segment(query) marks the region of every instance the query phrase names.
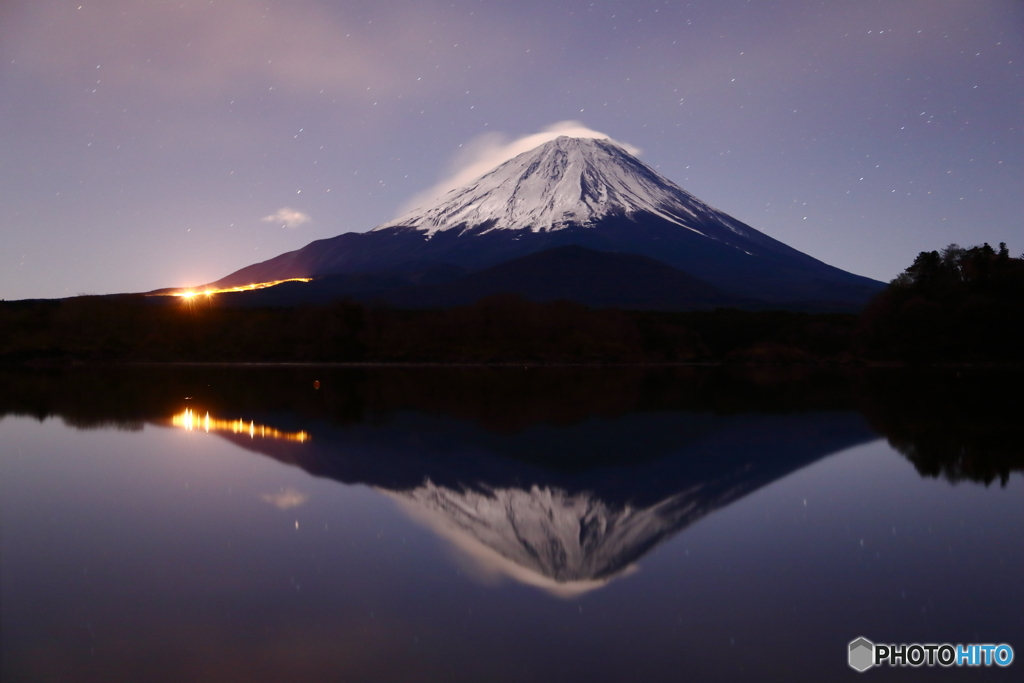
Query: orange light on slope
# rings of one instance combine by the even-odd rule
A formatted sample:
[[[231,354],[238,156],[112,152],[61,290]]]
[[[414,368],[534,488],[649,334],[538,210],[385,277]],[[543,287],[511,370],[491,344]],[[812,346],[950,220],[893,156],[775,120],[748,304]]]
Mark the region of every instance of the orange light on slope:
[[[284,432],[265,425],[256,425],[254,421],[246,422],[240,418],[236,420],[228,420],[213,418],[207,411],[204,417],[199,418],[192,409],[187,408],[180,413],[174,415],[171,419],[172,426],[181,428],[186,431],[229,432],[236,434],[248,434],[252,440],[257,436],[263,438],[296,442],[302,443],[311,440],[310,436],[305,431],[293,432]]]
[[[204,295],[208,297],[221,293],[241,292],[262,289],[278,285],[287,282],[309,282],[313,278],[289,278],[285,279],[227,288],[207,288],[200,292],[190,289],[181,290],[157,294],[152,294],[149,296],[172,296],[190,299],[200,295]]]

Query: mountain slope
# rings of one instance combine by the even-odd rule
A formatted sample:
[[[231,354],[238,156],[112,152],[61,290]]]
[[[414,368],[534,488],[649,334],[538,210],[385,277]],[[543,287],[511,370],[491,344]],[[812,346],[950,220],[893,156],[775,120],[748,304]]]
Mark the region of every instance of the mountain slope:
[[[529,301],[542,302],[568,300],[594,307],[612,307],[636,310],[668,310],[709,308],[740,305],[747,302],[730,296],[713,286],[652,258],[630,254],[601,252],[576,245],[567,245],[529,254],[448,282],[400,290],[383,295],[384,299],[396,306],[417,308],[430,307],[447,307],[472,304],[482,298],[501,293],[516,294]]]

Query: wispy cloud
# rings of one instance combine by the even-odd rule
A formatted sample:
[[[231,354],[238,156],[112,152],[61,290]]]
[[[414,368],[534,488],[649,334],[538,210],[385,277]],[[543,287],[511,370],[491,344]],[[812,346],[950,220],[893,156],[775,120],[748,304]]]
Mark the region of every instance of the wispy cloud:
[[[265,222],[279,224],[285,228],[294,229],[312,220],[309,215],[297,210],[287,207],[283,207],[273,214],[266,216],[262,219]]]
[[[485,174],[502,163],[538,146],[562,136],[602,139],[610,139],[634,155],[639,155],[642,151],[633,145],[612,139],[609,135],[589,128],[580,121],[566,120],[547,125],[539,132],[510,140],[502,133],[488,133],[478,136],[464,145],[452,164],[449,176],[426,190],[415,195],[402,205],[397,215],[405,214],[450,191]]]
[[[487,63],[506,63],[519,51],[492,38],[508,29],[491,22],[468,36],[459,23],[442,22],[421,3],[405,0],[372,10],[372,3],[291,2],[270,7],[247,0],[186,0],[142,3],[131,0],[110,0],[84,4],[56,2],[0,3],[0,41],[5,55],[16,55],[17,69],[76,101],[95,90],[117,103],[118,110],[156,107],[162,109],[236,102],[235,111],[244,111],[244,100],[283,91],[292,97],[335,98],[371,103],[388,94],[408,94],[411,82],[425,92],[443,91],[464,80],[453,56],[437,49],[438,45],[459,45]]]

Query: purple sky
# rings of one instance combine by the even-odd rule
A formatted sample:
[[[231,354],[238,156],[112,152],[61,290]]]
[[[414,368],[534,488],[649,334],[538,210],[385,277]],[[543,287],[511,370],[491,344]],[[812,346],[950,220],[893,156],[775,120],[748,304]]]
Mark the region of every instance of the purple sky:
[[[1024,1],[689,2],[373,2],[93,1],[3,0],[0,17],[0,298],[52,297],[200,284],[317,239],[371,228],[394,217],[412,198],[496,149],[569,119],[641,149],[641,158],[702,200],[823,261],[876,279],[891,280],[922,250],[1005,240],[1017,256],[1024,248]]]

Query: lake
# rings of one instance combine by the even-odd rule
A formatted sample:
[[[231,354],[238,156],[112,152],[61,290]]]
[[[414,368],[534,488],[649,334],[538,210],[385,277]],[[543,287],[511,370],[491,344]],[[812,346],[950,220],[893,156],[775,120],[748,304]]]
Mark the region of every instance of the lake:
[[[990,370],[826,370],[695,368],[471,368],[141,366],[0,371],[0,651],[3,681],[575,681],[784,680],[1019,680],[1022,660],[1005,667],[875,667],[860,675],[847,664],[848,643],[862,636],[875,643],[1007,644],[1024,657],[1024,496],[1021,373]]]

